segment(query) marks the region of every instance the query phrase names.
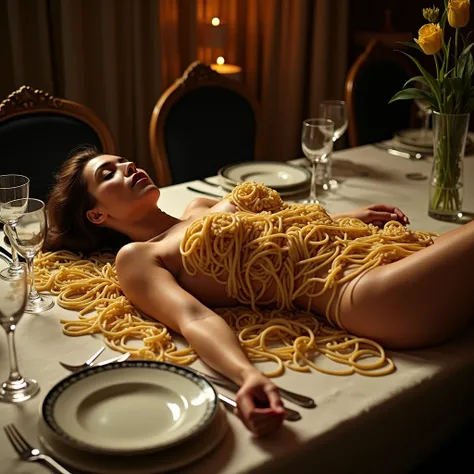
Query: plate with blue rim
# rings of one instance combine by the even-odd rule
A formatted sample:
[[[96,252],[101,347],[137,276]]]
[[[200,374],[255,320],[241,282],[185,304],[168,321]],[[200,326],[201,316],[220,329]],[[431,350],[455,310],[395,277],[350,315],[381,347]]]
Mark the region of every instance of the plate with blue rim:
[[[195,436],[207,427],[213,420],[217,411],[218,401],[215,390],[206,379],[183,367],[164,362],[144,361],[128,361],[97,367],[92,367],[67,377],[55,385],[46,396],[40,409],[45,426],[51,435],[76,449],[94,453],[120,455],[134,455],[154,452],[175,446]]]

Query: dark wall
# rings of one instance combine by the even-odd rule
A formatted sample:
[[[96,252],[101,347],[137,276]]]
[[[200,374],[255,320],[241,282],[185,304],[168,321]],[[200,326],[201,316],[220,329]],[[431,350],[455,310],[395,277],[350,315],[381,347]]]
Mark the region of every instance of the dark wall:
[[[375,32],[386,31],[388,27],[395,32],[407,32],[412,39],[417,37],[419,28],[427,22],[423,17],[422,12],[423,8],[435,6],[439,8],[441,14],[444,10],[444,0],[352,0],[350,4],[349,37],[349,67],[364,50],[364,46],[356,41],[358,32],[365,31],[371,31]],[[422,64],[426,69],[435,75],[435,67],[433,58],[416,51],[408,49]],[[460,31],[465,35],[474,30],[474,7],[471,6],[471,16],[469,24]],[[454,36],[454,30],[447,24],[446,31],[450,36]],[[471,114],[470,130],[474,130],[474,114]],[[393,44],[394,49],[398,48],[397,44]],[[473,37],[471,34],[471,43]]]

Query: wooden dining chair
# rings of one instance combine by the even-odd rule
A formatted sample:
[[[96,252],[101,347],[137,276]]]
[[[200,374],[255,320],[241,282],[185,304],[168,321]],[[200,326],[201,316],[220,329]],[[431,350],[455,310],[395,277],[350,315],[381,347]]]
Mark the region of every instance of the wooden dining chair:
[[[48,93],[28,86],[22,86],[0,103],[0,174],[22,174],[30,178],[30,196],[47,201],[48,194],[54,181],[54,175],[73,150],[81,146],[95,146],[101,153],[115,154],[115,143],[107,126],[92,110],[78,103],[54,97]]]
[[[395,132],[413,126],[415,108],[412,101],[403,100],[388,104],[394,94],[400,90],[408,79],[416,74],[408,59],[401,52],[395,51],[376,40],[372,40],[363,53],[359,56],[350,69],[347,75],[345,85],[345,100],[347,104],[349,123],[348,128],[349,142],[352,147],[381,141],[392,138]]]
[[[215,175],[222,166],[233,163],[260,159],[259,148],[259,107],[240,82],[224,77],[201,62],[195,61],[187,68],[182,77],[166,90],[155,105],[150,122],[149,131],[151,154],[159,185],[164,186],[193,180]]]

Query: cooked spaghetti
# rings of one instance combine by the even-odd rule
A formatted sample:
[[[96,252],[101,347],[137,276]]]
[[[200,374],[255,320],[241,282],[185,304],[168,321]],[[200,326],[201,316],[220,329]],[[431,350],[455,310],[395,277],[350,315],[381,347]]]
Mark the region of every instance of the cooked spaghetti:
[[[183,264],[191,275],[200,272],[210,275],[227,287],[228,294],[251,307],[220,308],[215,309],[235,331],[250,360],[257,362],[275,362],[276,368],[265,375],[278,377],[286,368],[306,372],[314,369],[328,374],[345,375],[356,373],[367,375],[383,375],[394,371],[393,362],[386,356],[382,347],[373,341],[349,335],[345,331],[322,323],[309,312],[294,311],[293,302],[298,295],[306,294],[312,298],[335,288],[366,269],[401,258],[429,245],[432,241],[430,234],[409,231],[396,222],[389,222],[382,231],[357,219],[332,220],[320,206],[285,205],[276,191],[254,183],[245,183],[235,188],[230,198],[240,209],[236,214],[222,213],[208,215],[192,223],[182,243]],[[80,312],[77,320],[62,320],[64,333],[70,336],[101,333],[109,347],[121,352],[131,351],[133,357],[189,364],[198,357],[192,348],[178,349],[166,327],[140,313],[127,299],[119,287],[113,255],[100,254],[85,258],[70,251],[40,253],[35,260],[36,283],[39,291],[48,291],[56,295],[59,306]],[[262,296],[273,282],[277,290],[273,301],[262,301]],[[259,305],[277,302],[279,309],[260,309]],[[314,278],[315,272],[327,268],[327,278]],[[356,268],[349,276],[341,277],[344,269],[350,265]],[[332,323],[329,308],[335,302],[333,297],[328,306],[327,319]],[[340,324],[336,307],[336,322]],[[328,360],[340,365],[327,364]]]
[[[227,294],[243,304],[249,305],[255,310],[260,306],[275,305],[281,310],[294,310],[294,299],[304,295],[308,297],[308,311],[311,307],[311,300],[330,290],[331,294],[326,310],[326,317],[329,323],[342,327],[339,314],[339,305],[335,298],[337,288],[369,269],[398,260],[429,246],[433,243],[432,234],[423,232],[412,232],[396,221],[387,222],[383,229],[354,218],[332,219],[320,205],[285,204],[274,190],[253,182],[246,182],[234,188],[229,200],[239,208],[236,213],[214,213],[206,215],[192,223],[187,229],[181,244],[181,251],[184,268],[189,275],[206,274],[225,286]]]

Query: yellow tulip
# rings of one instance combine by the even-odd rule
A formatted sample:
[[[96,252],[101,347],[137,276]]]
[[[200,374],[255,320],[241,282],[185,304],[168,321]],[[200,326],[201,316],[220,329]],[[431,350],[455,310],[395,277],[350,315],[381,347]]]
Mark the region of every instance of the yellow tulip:
[[[442,43],[443,31],[439,25],[430,23],[422,26],[418,33],[418,39],[415,39],[415,41],[421,48],[425,54],[429,55],[433,55],[440,51],[442,47]]]
[[[461,28],[467,25],[469,21],[469,16],[470,0],[449,0],[448,7],[448,20],[450,25],[454,28]]]
[[[454,28],[461,28],[467,25],[469,21],[470,15],[470,0],[449,0],[448,7],[448,21],[450,25]]]

